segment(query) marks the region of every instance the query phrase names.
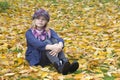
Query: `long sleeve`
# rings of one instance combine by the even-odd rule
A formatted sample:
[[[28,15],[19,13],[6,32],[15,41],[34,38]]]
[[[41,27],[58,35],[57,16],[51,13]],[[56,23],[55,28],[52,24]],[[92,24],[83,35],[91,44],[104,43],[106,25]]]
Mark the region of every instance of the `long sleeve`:
[[[26,39],[28,44],[33,46],[35,49],[44,50],[45,50],[45,48],[48,43],[46,42],[38,41],[40,40],[36,39],[32,33],[33,32],[29,29],[26,33]]]
[[[64,46],[64,40],[58,36],[56,32],[54,30],[50,29],[51,31],[51,37],[52,37],[58,40],[58,42],[62,42]]]

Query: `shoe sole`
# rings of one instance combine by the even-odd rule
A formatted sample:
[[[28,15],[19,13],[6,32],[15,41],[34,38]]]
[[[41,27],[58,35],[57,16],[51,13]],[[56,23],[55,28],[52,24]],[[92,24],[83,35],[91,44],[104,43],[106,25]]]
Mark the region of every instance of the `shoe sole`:
[[[69,62],[66,62],[63,67],[62,74],[64,75],[68,74],[69,70],[70,64]]]
[[[69,73],[70,72],[71,73],[75,72],[78,68],[79,66],[78,62],[73,63],[70,67]]]

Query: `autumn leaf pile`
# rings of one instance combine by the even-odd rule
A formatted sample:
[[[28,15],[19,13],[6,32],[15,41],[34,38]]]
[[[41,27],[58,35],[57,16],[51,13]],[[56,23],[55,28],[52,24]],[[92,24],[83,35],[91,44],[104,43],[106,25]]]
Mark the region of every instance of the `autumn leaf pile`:
[[[6,0],[10,5],[9,9],[8,9],[4,12],[0,12],[0,80],[42,80],[40,79],[47,80],[120,80],[120,5],[120,1],[118,0]],[[31,26],[32,16],[34,12],[34,11],[39,8],[43,8],[50,12],[51,18],[48,26],[57,31],[58,33],[65,41],[65,45],[64,50],[65,54],[70,60],[70,62],[74,60],[78,61],[80,65],[79,69],[74,73],[66,75],[65,76],[57,73],[55,69],[51,66],[50,66],[43,68],[39,67],[41,66],[35,67],[30,67],[26,60],[25,61],[26,42],[25,37],[25,33]]]

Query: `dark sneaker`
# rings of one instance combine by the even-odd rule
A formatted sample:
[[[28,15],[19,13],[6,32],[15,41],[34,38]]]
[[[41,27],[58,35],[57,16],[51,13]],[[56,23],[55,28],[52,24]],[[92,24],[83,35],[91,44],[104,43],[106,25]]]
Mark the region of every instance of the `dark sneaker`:
[[[63,73],[61,74],[66,75],[69,71],[70,63],[68,62],[64,62],[62,65],[60,62],[56,62],[55,61],[54,66],[58,72],[59,73]]]
[[[58,73],[62,73],[61,69],[62,71],[62,66],[59,62],[55,62],[54,65],[54,66],[58,72]]]
[[[63,75],[67,75],[69,71],[70,63],[69,62],[65,62],[62,66],[62,73]]]
[[[69,72],[71,73],[75,72],[79,67],[79,63],[78,62],[74,62],[70,65]]]

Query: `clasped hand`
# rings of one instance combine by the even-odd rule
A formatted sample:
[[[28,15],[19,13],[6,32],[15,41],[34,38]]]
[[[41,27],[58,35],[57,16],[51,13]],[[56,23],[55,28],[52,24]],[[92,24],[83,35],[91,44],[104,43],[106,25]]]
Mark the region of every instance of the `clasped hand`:
[[[61,52],[62,48],[62,46],[61,45],[56,43],[57,44],[53,44],[50,52],[50,55],[54,56],[58,56],[58,53]]]

